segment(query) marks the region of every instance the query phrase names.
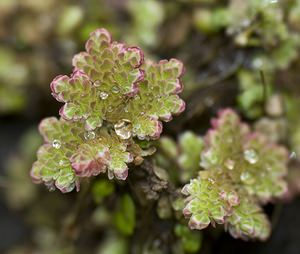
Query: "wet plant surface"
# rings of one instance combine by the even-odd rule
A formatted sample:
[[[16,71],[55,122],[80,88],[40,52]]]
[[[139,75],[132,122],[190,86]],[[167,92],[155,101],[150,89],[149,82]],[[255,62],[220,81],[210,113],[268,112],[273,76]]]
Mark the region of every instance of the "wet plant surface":
[[[215,253],[299,253],[300,174],[299,169],[300,147],[299,94],[300,2],[296,0],[251,0],[247,1],[233,0],[224,1],[210,0],[122,0],[118,1],[98,0],[63,1],[44,0],[42,4],[35,0],[15,1],[0,2],[0,189],[0,252],[11,254],[36,253],[156,254]]]

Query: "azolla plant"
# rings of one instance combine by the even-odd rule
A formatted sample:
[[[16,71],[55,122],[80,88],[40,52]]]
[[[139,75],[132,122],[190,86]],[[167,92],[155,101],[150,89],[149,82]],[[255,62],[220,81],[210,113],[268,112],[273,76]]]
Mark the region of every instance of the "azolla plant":
[[[145,140],[158,139],[162,131],[162,121],[170,121],[173,115],[181,113],[185,107],[185,103],[176,95],[182,91],[181,77],[184,71],[182,63],[175,59],[161,61],[157,63],[145,60],[142,50],[137,47],[129,47],[121,43],[113,41],[109,33],[104,29],[99,29],[92,33],[86,44],[86,51],[78,54],[73,59],[73,73],[69,76],[64,75],[56,77],[51,84],[52,96],[64,104],[60,111],[60,119],[52,117],[43,120],[39,128],[45,142],[38,152],[38,160],[34,163],[31,173],[32,179],[38,183],[44,182],[51,190],[56,187],[63,192],[68,192],[73,190],[76,185],[79,189],[80,178],[94,176],[104,172],[108,172],[108,177],[124,180],[128,177],[128,163],[140,163],[143,156],[148,155],[151,151],[143,150],[138,144],[138,140]]]
[[[224,224],[225,226],[234,237],[239,237],[244,239],[253,238],[264,240],[270,235],[270,224],[260,205],[283,196],[287,190],[287,185],[284,179],[287,173],[288,151],[282,146],[276,145],[267,140],[262,134],[251,131],[248,125],[241,123],[239,117],[231,110],[225,110],[219,113],[219,118],[212,120],[213,129],[209,130],[205,137],[205,146],[202,151],[200,164],[203,169],[197,178],[193,179],[182,189],[182,193],[187,196],[186,201],[186,205],[183,211],[184,215],[189,218],[189,226],[194,229],[201,229],[205,228],[210,224]]]
[[[162,132],[162,121],[167,122],[184,110],[185,104],[178,95],[182,90],[181,78],[184,70],[183,64],[175,59],[153,62],[145,59],[142,50],[137,47],[129,47],[113,40],[106,29],[99,29],[92,33],[86,44],[86,51],[78,54],[73,59],[73,72],[70,76],[62,75],[55,78],[51,84],[52,95],[63,105],[59,112],[61,118],[49,117],[41,122],[39,129],[44,139],[44,143],[38,151],[37,160],[32,167],[31,176],[35,183],[44,183],[51,191],[56,188],[65,193],[79,188],[82,178],[90,178],[106,172],[109,179],[127,180],[129,167],[142,164],[145,156],[152,155],[155,151],[150,141],[159,139]],[[199,246],[199,235],[195,235],[184,225],[185,221],[182,215],[178,215],[177,210],[189,220],[188,224],[191,229],[202,229],[210,225],[223,224],[233,236],[245,239],[251,238],[264,240],[270,235],[270,223],[261,205],[281,197],[285,194],[287,188],[285,180],[288,158],[286,149],[269,141],[265,136],[257,132],[252,132],[249,126],[241,122],[237,114],[229,108],[221,112],[218,117],[212,121],[213,128],[209,130],[204,139],[191,132],[187,132],[181,135],[178,145],[169,138],[161,138],[158,146],[166,151],[144,163],[148,175],[154,174],[143,181],[142,189],[148,189],[157,194],[150,202],[158,202],[159,219],[167,219],[173,216],[178,221],[175,233],[184,242],[189,242],[189,235],[196,239],[195,251]],[[160,165],[157,159],[172,161],[171,168]],[[129,196],[125,198],[130,201],[130,211],[135,209],[134,203]],[[160,184],[156,177],[163,179],[163,187],[152,187]],[[150,182],[154,176],[156,182]],[[183,193],[178,195],[180,188]],[[134,191],[138,184],[132,187]]]

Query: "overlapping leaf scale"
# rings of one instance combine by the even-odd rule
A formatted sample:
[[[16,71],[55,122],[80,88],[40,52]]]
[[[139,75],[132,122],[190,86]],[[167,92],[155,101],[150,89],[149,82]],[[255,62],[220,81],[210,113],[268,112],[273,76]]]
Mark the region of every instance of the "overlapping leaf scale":
[[[139,93],[131,100],[130,100],[126,109],[129,118],[132,122],[133,126],[134,135],[141,139],[146,139],[150,138],[155,139],[160,136],[162,129],[162,124],[159,120],[166,121],[170,121],[173,115],[181,113],[185,109],[185,104],[183,100],[181,100],[177,94],[181,92],[182,88],[181,80],[180,79],[184,71],[183,64],[179,61],[175,59],[168,60],[163,60],[158,63],[147,61],[143,66],[145,74],[144,79],[139,85]]]
[[[66,166],[75,178],[94,176],[107,171],[110,178],[126,179],[128,172],[127,164],[133,161],[134,157],[139,157],[135,163],[141,162],[143,156],[153,153],[153,150],[145,151],[141,150],[132,138],[137,137],[141,139],[155,139],[159,137],[162,130],[162,124],[160,120],[167,121],[171,120],[172,114],[179,114],[184,108],[184,103],[177,95],[182,89],[180,78],[183,72],[183,64],[177,60],[161,61],[157,64],[149,62],[143,66],[144,59],[142,51],[136,47],[127,47],[123,44],[112,41],[110,34],[104,29],[99,29],[92,33],[86,44],[86,51],[75,56],[73,60],[74,71],[71,76],[58,76],[51,84],[52,95],[59,101],[65,103],[60,112],[62,119],[49,118],[42,122],[40,130],[45,140],[45,147],[41,149],[36,163],[32,172],[33,178],[38,182],[52,183],[58,187],[57,175]],[[51,175],[44,175],[43,164],[49,161],[51,171]],[[74,188],[74,181],[70,179],[67,192]],[[61,165],[53,160],[62,160]]]
[[[56,186],[60,191],[64,192],[68,192],[73,190],[76,184],[77,178],[75,173],[72,168],[70,163],[65,155],[61,150],[53,148],[53,146],[49,144],[44,144],[46,145],[41,146],[37,154],[37,161],[33,165],[31,171],[31,177],[35,183],[44,183],[50,190],[54,190]]]
[[[208,131],[205,137],[206,146],[204,151],[201,155],[201,166],[206,169],[213,170],[227,170],[226,164],[230,161],[239,161],[242,149],[242,142],[243,136],[249,133],[249,129],[246,125],[241,123],[237,115],[230,109],[225,110],[220,112],[218,118],[212,120],[212,126],[213,128]]]
[[[238,194],[229,186],[225,184],[223,185],[217,182],[216,178],[210,175],[203,171],[197,179],[192,179],[189,184],[185,185],[182,191],[183,194],[188,196],[185,201],[186,205],[183,211],[184,216],[189,218],[189,225],[191,229],[198,229],[200,230],[206,227],[211,223],[214,225],[216,223],[220,224],[224,224],[226,218],[230,213],[232,207],[238,205],[239,201]]]
[[[257,196],[260,200],[265,202],[275,197],[280,197],[286,190],[286,185],[284,180],[287,170],[287,163],[288,155],[285,148],[274,144],[268,141],[262,134],[250,132],[249,127],[241,123],[237,114],[230,110],[226,110],[219,113],[219,118],[212,122],[214,129],[209,131],[206,137],[207,146],[205,152],[202,153],[202,159],[201,164],[205,169],[217,171],[222,174],[228,174],[232,180],[234,184],[239,184],[246,188],[249,194]]]
[[[94,112],[96,101],[99,99],[96,97],[97,93],[96,88],[92,84],[88,76],[82,72],[76,71],[69,77],[65,75],[56,77],[51,84],[52,93],[55,98],[59,101],[67,103],[60,109],[60,114],[64,119],[69,120],[75,120],[86,119],[90,117],[90,111]],[[101,122],[98,123],[101,124]]]
[[[186,202],[186,207],[182,212],[188,217],[190,217],[190,227],[198,229],[206,227],[210,222],[214,221],[214,217],[209,217],[211,210],[221,208],[226,211],[221,218],[220,223],[224,223],[234,237],[246,238],[253,238],[264,240],[270,235],[270,227],[269,222],[260,205],[260,204],[282,196],[286,190],[286,182],[284,178],[287,172],[288,154],[285,148],[271,142],[263,135],[257,132],[251,132],[249,127],[241,122],[237,114],[233,111],[228,109],[220,112],[218,118],[212,121],[213,128],[209,131],[205,137],[205,148],[201,155],[201,165],[205,170],[200,172],[200,177],[196,179],[192,180],[190,184],[183,188],[183,193],[187,195]],[[224,201],[228,194],[234,205],[228,207]],[[229,193],[235,193],[230,196]]]
[[[37,160],[33,165],[31,172],[31,176],[34,181],[38,183],[44,182],[52,190],[55,186],[63,192],[70,192],[75,186],[77,178],[75,173],[72,168],[68,157],[73,153],[77,146],[81,141],[81,137],[83,134],[81,126],[75,125],[71,125],[68,121],[60,120],[54,117],[43,119],[39,126],[39,130],[44,139],[45,143],[38,151],[37,156]]]
[[[59,76],[52,82],[51,87],[55,98],[65,104],[60,111],[61,116],[65,119],[78,121],[76,120],[85,119],[85,128],[88,130],[93,130],[102,125],[103,120],[115,124],[123,120],[130,121],[133,128],[131,133],[141,139],[157,139],[162,131],[162,124],[159,120],[168,121],[172,120],[172,115],[181,113],[184,109],[185,105],[177,94],[181,92],[182,86],[180,79],[183,73],[183,64],[179,61],[175,59],[161,61],[157,63],[148,62],[143,65],[143,53],[138,47],[126,47],[125,45],[112,41],[108,32],[103,29],[99,29],[92,33],[86,45],[86,52],[82,52],[75,56],[73,60],[74,72],[71,77],[65,76]]]
[[[127,150],[127,144],[119,139],[117,135],[113,132],[109,133],[104,129],[99,130],[94,138],[90,138],[89,142],[81,144],[78,148],[74,154],[70,159],[73,167],[78,176],[87,177],[108,171],[108,177],[111,179],[115,177],[118,179],[125,180],[128,174],[128,168],[127,164],[133,161],[133,157]]]
[[[31,172],[31,176],[34,181],[38,183],[44,182],[50,189],[56,187],[63,192],[68,192],[73,190],[76,185],[79,187],[79,178],[94,176],[107,171],[110,179],[114,177],[124,180],[127,176],[128,172],[128,168],[127,164],[133,160],[133,156],[127,151],[127,147],[128,143],[118,138],[114,131],[108,132],[104,127],[94,132],[84,130],[83,123],[79,122],[72,122],[57,119],[53,117],[44,119],[41,123],[39,129],[44,138],[45,144],[39,149],[37,159],[32,168]]]
[[[105,29],[99,29],[92,33],[86,44],[86,52],[80,53],[74,57],[73,62],[75,69],[71,77],[65,76],[59,76],[52,82],[51,86],[54,97],[58,100],[66,103],[59,112],[64,119],[71,120],[77,120],[82,119],[86,120],[86,130],[92,130],[101,126],[103,119],[112,122],[116,121],[115,117],[124,106],[123,104],[124,98],[132,96],[137,93],[137,86],[139,81],[143,78],[144,74],[140,67],[143,62],[143,53],[138,47],[127,47],[123,44],[112,42],[110,35]]]
[[[75,152],[70,158],[71,164],[74,170],[78,176],[82,177],[86,177],[95,176],[106,171],[107,164],[110,158],[109,154],[109,150],[106,144],[99,143],[99,139],[86,143],[84,143],[79,145],[77,150]]]
[[[109,149],[110,159],[107,165],[108,173],[108,177],[111,179],[115,176],[117,179],[124,180],[127,178],[128,172],[128,168],[127,163],[129,163],[133,161],[133,156],[130,152],[129,153],[127,148],[130,143],[131,142],[128,142],[122,141],[112,130],[109,134],[108,132],[104,130],[100,130],[100,134],[101,142],[106,144]]]
[[[269,237],[271,229],[270,223],[267,217],[263,212],[260,206],[250,198],[244,197],[241,201],[239,205],[234,207],[233,208],[231,216],[227,220],[227,227],[231,235],[236,238],[241,238],[246,240],[250,238],[256,239],[265,240]]]

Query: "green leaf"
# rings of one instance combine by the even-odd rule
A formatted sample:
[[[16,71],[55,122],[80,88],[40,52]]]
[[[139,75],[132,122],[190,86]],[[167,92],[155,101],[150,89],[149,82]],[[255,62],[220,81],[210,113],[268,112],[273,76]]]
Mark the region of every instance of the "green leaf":
[[[126,194],[124,195],[123,195],[119,203],[119,207],[117,211],[115,212],[114,217],[115,224],[118,230],[125,235],[130,235],[133,233],[135,226],[136,221],[135,216],[135,206],[133,201],[131,197],[127,194]]]
[[[185,182],[195,176],[196,172],[199,170],[200,164],[200,155],[204,147],[204,143],[201,137],[200,137],[189,131],[188,131],[184,133],[179,137],[179,145],[180,155],[178,158],[179,165],[181,166],[184,171],[181,177],[184,182]]]
[[[104,198],[110,195],[114,192],[114,184],[106,179],[99,179],[93,183],[92,190],[92,194],[94,199],[96,203],[100,203],[103,199]]]
[[[196,253],[200,250],[202,243],[202,235],[198,232],[194,232],[190,230],[187,226],[181,224],[177,224],[175,227],[174,232],[175,230],[175,235],[180,238],[182,246],[183,251],[184,251],[188,253]]]

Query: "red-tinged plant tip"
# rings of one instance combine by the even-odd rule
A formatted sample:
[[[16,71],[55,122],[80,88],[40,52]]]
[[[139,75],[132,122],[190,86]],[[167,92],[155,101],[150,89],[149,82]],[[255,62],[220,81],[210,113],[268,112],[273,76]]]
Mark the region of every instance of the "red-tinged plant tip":
[[[107,171],[110,179],[114,177],[124,180],[126,180],[128,168],[127,163],[132,162],[136,154],[132,154],[126,150],[128,145],[135,146],[129,142],[132,142],[120,140],[113,130],[109,133],[106,128],[100,128],[94,131],[85,131],[83,123],[79,122],[71,122],[54,118],[46,118],[41,123],[39,129],[44,138],[45,143],[38,151],[38,160],[34,164],[31,171],[31,176],[34,182],[39,183],[43,182],[51,189],[55,186],[65,192],[71,191],[76,185],[80,177],[87,177],[94,176]],[[139,150],[135,149],[135,152]]]
[[[58,76],[51,84],[52,94],[58,101],[66,103],[60,110],[61,117],[67,120],[79,121],[84,120],[86,130],[93,130],[102,125],[104,120],[108,123],[114,124],[123,119],[130,121],[132,125],[132,135],[142,139],[155,139],[159,138],[162,128],[160,121],[170,121],[173,115],[179,114],[184,110],[185,106],[184,102],[176,95],[181,92],[183,87],[180,79],[184,71],[183,63],[175,59],[168,60],[163,60],[158,63],[154,63],[149,61],[144,62],[143,52],[137,47],[127,47],[123,44],[113,42],[108,32],[104,29],[100,29],[93,32],[86,45],[86,52],[80,53],[74,57],[73,61],[74,71],[71,77],[65,76]]]
[[[282,146],[273,143],[260,133],[251,131],[249,126],[241,122],[237,114],[229,108],[219,112],[218,118],[212,120],[212,129],[208,131],[204,138],[205,142],[204,148],[201,154],[201,159],[200,164],[204,170],[199,173],[199,177],[193,180],[183,188],[182,193],[187,196],[186,203],[183,213],[186,217],[190,219],[189,225],[193,228],[197,229],[206,227],[211,223],[215,223],[224,224],[229,231],[234,237],[247,238],[256,238],[264,241],[270,234],[270,228],[268,220],[260,206],[261,203],[265,203],[274,199],[283,197],[287,189],[287,184],[285,178],[287,172],[288,154],[287,150]]]
[[[104,29],[99,29],[92,33],[86,44],[86,51],[78,54],[73,59],[74,70],[70,76],[62,75],[55,78],[50,85],[54,98],[64,104],[60,110],[61,119],[49,118],[42,121],[39,129],[44,138],[45,144],[38,152],[38,159],[32,169],[31,174],[34,181],[39,183],[43,182],[51,189],[56,187],[65,192],[71,191],[78,184],[81,177],[91,177],[107,171],[109,179],[115,178],[125,180],[128,175],[128,163],[138,160],[141,164],[142,157],[154,153],[145,151],[135,143],[134,138],[145,140],[160,138],[163,126],[161,121],[170,121],[173,115],[181,114],[186,104],[176,95],[182,91],[181,77],[184,71],[183,64],[175,59],[163,60],[158,63],[144,61],[144,55],[139,47],[128,47],[124,44],[113,41],[109,33]]]

